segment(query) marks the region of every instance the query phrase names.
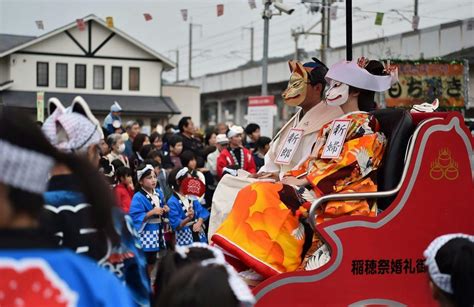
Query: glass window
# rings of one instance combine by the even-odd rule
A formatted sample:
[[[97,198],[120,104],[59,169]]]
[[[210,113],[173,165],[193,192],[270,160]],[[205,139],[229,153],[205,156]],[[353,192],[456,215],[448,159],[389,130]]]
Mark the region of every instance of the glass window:
[[[49,64],[46,62],[37,62],[37,86],[49,86]]]
[[[118,67],[114,66],[112,68],[112,89],[119,90],[123,89],[122,88],[122,67]]]
[[[68,84],[68,64],[64,63],[56,63],[56,87],[61,88],[67,88]]]
[[[86,88],[86,65],[82,64],[76,64],[75,67],[75,87],[78,88]]]
[[[104,66],[98,65],[94,65],[93,68],[93,88],[96,89],[104,89]]]
[[[132,91],[137,91],[139,90],[140,72],[139,68],[135,67],[130,67],[129,70],[129,90]]]

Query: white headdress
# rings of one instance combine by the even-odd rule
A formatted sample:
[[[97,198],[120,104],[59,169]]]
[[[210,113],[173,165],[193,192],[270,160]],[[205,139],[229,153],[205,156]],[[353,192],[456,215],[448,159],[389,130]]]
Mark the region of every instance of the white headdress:
[[[203,243],[192,243],[191,245],[185,246],[176,246],[175,251],[184,259],[186,258],[190,248],[202,248],[207,249],[213,253],[214,258],[210,258],[202,261],[201,264],[203,266],[207,266],[216,265],[223,266],[226,270],[228,275],[228,279],[229,285],[237,299],[242,303],[252,305],[255,303],[255,299],[253,295],[245,282],[239,277],[237,273],[233,267],[226,263],[223,252],[218,249],[207,244]]]
[[[174,179],[178,180],[183,177],[186,176],[189,171],[190,170],[186,167],[184,167],[178,171],[176,175],[176,178]]]
[[[101,138],[103,138],[103,133],[96,118],[92,114],[86,102],[78,95],[73,101],[71,106],[66,109],[57,98],[50,98],[48,102],[48,109],[51,114],[45,121],[42,127],[42,131],[53,145],[59,149],[67,152],[84,151],[92,144],[98,144]]]
[[[229,131],[227,133],[228,138],[234,137],[235,136],[239,134],[242,134],[244,131],[242,127],[234,125],[235,126],[230,127]]]
[[[32,193],[41,194],[46,191],[49,173],[54,164],[54,160],[52,158],[38,152],[17,146],[3,140],[0,140],[0,181],[6,185]]]
[[[448,242],[453,239],[460,238],[467,239],[474,243],[474,236],[460,233],[456,234],[449,234],[441,236],[435,239],[428,247],[424,252],[425,259],[425,264],[428,268],[429,275],[434,283],[441,289],[449,294],[453,294],[453,292],[451,280],[451,276],[440,272],[435,258],[440,248],[444,246]]]
[[[376,92],[382,92],[387,90],[398,81],[398,69],[394,66],[387,65],[386,70],[390,75],[382,76],[374,75],[370,73],[364,68],[368,62],[366,58],[361,58],[357,61],[349,61],[343,60],[331,66],[325,77],[328,82],[334,80],[360,89],[364,89]]]
[[[137,170],[137,180],[140,181],[143,175],[149,170],[155,171],[154,170],[154,169],[152,165],[148,164],[141,170]]]

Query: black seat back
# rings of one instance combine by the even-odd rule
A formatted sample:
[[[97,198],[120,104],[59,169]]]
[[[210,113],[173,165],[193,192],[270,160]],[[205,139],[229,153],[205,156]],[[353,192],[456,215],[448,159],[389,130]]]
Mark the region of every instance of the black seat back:
[[[415,129],[410,113],[406,110],[400,109],[382,109],[371,112],[378,119],[381,129],[387,139],[387,145],[381,165],[378,170],[377,175],[377,179],[378,191],[385,191],[393,189],[397,186],[403,173],[405,156],[408,142]],[[381,198],[377,200],[378,208],[385,210],[397,195],[391,197]]]

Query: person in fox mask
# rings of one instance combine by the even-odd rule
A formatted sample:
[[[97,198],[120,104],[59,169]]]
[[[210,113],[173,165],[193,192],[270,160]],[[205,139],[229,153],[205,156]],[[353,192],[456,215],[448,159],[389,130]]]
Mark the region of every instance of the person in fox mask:
[[[227,175],[222,178],[214,194],[208,233],[209,239],[225,219],[227,215],[231,210],[238,192],[243,188],[251,183],[261,180],[270,180],[279,181],[287,171],[298,169],[306,160],[309,156],[317,134],[323,125],[329,121],[343,115],[341,107],[332,107],[323,102],[323,95],[326,84],[325,76],[328,70],[325,64],[313,57],[313,61],[302,64],[293,60],[288,62],[291,75],[286,90],[281,94],[286,105],[297,108],[296,114],[289,120],[275,136],[270,144],[270,148],[265,157],[264,166],[260,168],[259,172],[252,176],[243,176],[235,177]],[[288,141],[292,142],[291,146],[288,146]]]
[[[238,194],[227,218],[212,237],[212,241],[234,259],[238,263],[240,268],[247,266],[249,274],[259,275],[263,279],[281,273],[302,269],[310,270],[321,266],[318,249],[326,249],[326,262],[329,258],[327,247],[310,230],[307,226],[308,211],[312,201],[325,195],[338,193],[377,192],[376,173],[382,159],[386,143],[386,139],[376,118],[369,111],[375,110],[374,93],[388,90],[397,80],[397,68],[362,58],[357,61],[341,61],[331,66],[325,77],[330,84],[325,101],[328,107],[341,109],[345,114],[322,125],[314,140],[309,157],[303,161],[298,169],[286,172],[279,182],[256,182],[242,189]],[[354,201],[330,201],[317,210],[317,223],[347,215],[374,216],[377,211],[376,204],[365,199]],[[283,145],[283,150],[279,150],[275,161],[286,159],[288,155],[282,155],[286,147],[289,151],[294,145],[296,136],[291,140],[291,130],[288,138]]]

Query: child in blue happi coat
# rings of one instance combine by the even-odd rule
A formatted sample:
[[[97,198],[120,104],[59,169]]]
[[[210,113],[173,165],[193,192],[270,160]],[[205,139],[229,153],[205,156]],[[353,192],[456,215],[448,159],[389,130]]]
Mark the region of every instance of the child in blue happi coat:
[[[137,170],[137,180],[139,184],[139,188],[133,197],[131,202],[129,215],[131,216],[135,228],[138,232],[141,244],[147,260],[149,275],[156,263],[158,251],[165,249],[164,228],[165,215],[169,212],[169,208],[165,203],[163,194],[161,190],[157,185],[157,178],[153,166],[146,164],[141,164]]]
[[[171,228],[175,231],[176,243],[177,246],[183,246],[192,244],[194,242],[200,242],[207,243],[206,235],[203,228],[203,222],[209,218],[209,212],[201,206],[198,200],[193,200],[181,194],[181,181],[191,175],[186,167],[173,170],[168,177],[168,183],[173,190],[173,194],[168,201],[168,205],[170,209],[169,216],[169,221]]]

